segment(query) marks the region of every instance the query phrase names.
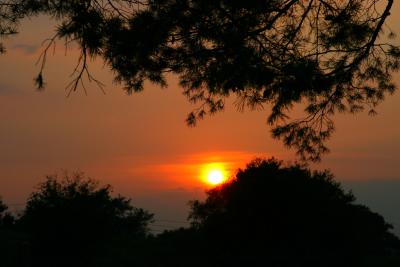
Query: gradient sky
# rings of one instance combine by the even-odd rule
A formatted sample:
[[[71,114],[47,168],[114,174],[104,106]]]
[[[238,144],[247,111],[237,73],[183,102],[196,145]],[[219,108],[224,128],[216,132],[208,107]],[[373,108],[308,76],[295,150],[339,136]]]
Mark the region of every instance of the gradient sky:
[[[119,85],[112,84],[112,74],[98,61],[91,63],[91,70],[96,77],[106,84],[105,95],[93,84],[87,84],[88,92],[86,97],[82,89],[67,98],[65,90],[78,55],[73,48],[66,52],[61,41],[56,48],[55,54],[49,57],[45,71],[47,86],[45,91],[38,92],[34,90],[33,79],[39,68],[35,64],[41,51],[41,42],[52,35],[52,24],[46,16],[24,21],[20,34],[7,40],[6,45],[8,52],[0,57],[0,194],[13,210],[21,209],[29,194],[45,175],[67,170],[80,170],[103,183],[112,184],[116,192],[133,198],[133,204],[156,212],[156,218],[163,220],[183,221],[187,218],[188,200],[203,198],[206,185],[199,179],[203,165],[213,162],[223,162],[231,173],[253,158],[274,156],[284,160],[295,160],[294,151],[285,149],[280,142],[271,138],[266,120],[269,110],[237,112],[232,104],[228,104],[226,110],[212,117],[208,117],[194,128],[187,127],[184,121],[186,116],[194,107],[188,103],[174,77],[170,77],[168,88],[162,89],[147,83],[144,92],[127,97]],[[330,169],[346,188],[353,190],[360,202],[383,214],[387,220],[396,226],[396,233],[400,233],[400,94],[397,92],[378,107],[378,116],[370,117],[365,114],[335,116],[336,131],[328,146],[332,152],[324,157],[322,162],[311,166],[316,169]],[[400,3],[396,2],[388,24],[395,31],[400,34]],[[395,80],[400,82],[400,74]]]

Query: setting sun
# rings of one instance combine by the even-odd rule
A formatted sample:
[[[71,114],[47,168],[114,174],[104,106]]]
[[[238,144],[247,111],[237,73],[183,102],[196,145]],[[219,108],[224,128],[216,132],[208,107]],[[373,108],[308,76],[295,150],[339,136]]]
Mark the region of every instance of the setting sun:
[[[224,177],[222,171],[220,170],[211,170],[208,174],[207,179],[210,184],[216,185],[222,183],[224,181]]]
[[[228,176],[226,170],[226,169],[223,163],[211,163],[204,166],[202,172],[202,180],[206,183],[212,185],[218,185],[226,181]]]

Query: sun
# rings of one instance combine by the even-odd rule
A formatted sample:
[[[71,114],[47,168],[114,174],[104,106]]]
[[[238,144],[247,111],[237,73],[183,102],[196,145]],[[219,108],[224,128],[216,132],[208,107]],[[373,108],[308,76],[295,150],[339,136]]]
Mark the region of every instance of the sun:
[[[224,176],[222,171],[217,169],[215,170],[211,170],[208,172],[207,179],[210,184],[215,185],[221,184],[224,180]]]
[[[223,163],[211,163],[204,165],[204,166],[202,170],[202,180],[206,183],[210,185],[215,186],[224,183],[227,179],[227,173],[225,167]]]

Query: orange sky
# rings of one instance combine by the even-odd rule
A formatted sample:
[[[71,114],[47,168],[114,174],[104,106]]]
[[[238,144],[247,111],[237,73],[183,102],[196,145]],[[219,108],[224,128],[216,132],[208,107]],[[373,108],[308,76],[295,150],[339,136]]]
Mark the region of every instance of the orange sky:
[[[281,159],[294,160],[294,151],[285,149],[280,142],[271,138],[266,120],[269,110],[238,112],[229,103],[226,110],[212,117],[208,117],[194,128],[187,127],[184,122],[186,115],[193,107],[186,100],[173,77],[168,88],[163,89],[147,84],[143,93],[127,96],[118,85],[112,84],[112,76],[100,62],[93,62],[91,67],[94,75],[106,84],[106,96],[93,85],[88,84],[88,97],[80,90],[67,98],[64,90],[78,56],[72,49],[65,54],[62,42],[57,46],[55,55],[50,56],[45,71],[47,86],[45,92],[34,91],[33,78],[39,68],[34,64],[38,58],[42,41],[53,33],[47,17],[33,19],[24,23],[20,34],[6,41],[8,52],[0,58],[0,194],[8,203],[23,203],[36,184],[47,174],[51,174],[62,169],[85,171],[89,176],[113,185],[116,191],[136,199],[139,204],[165,214],[159,216],[186,216],[188,200],[201,197],[206,186],[199,178],[202,166],[210,162],[224,162],[230,171],[243,166],[255,156],[275,156]],[[370,117],[365,114],[335,116],[336,130],[329,144],[332,152],[323,158],[322,163],[312,166],[319,169],[330,168],[340,181],[396,181],[400,181],[400,94],[396,93],[378,107],[379,116]],[[400,3],[396,2],[389,23],[395,31],[400,32]],[[161,211],[160,201],[174,212]],[[400,207],[400,198],[395,200],[396,207]]]

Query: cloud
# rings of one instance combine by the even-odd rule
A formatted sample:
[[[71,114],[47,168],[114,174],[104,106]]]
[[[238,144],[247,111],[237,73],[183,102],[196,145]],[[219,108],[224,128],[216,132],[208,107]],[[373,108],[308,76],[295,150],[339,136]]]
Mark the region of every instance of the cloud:
[[[20,43],[22,44],[17,44],[12,46],[11,49],[18,51],[20,51],[26,54],[30,55],[34,54],[38,51],[40,46],[36,45],[24,44]]]
[[[371,208],[374,211],[379,213],[384,216],[385,219],[394,226],[393,232],[400,237],[400,213],[398,212],[400,209],[400,178],[396,179],[384,179],[373,179],[366,181],[352,181],[343,182],[344,187],[347,189],[351,189],[355,195],[358,203],[364,204]]]
[[[18,90],[18,88],[16,86],[10,85],[6,83],[0,83],[0,96],[4,96],[15,95],[21,92],[21,90]]]

